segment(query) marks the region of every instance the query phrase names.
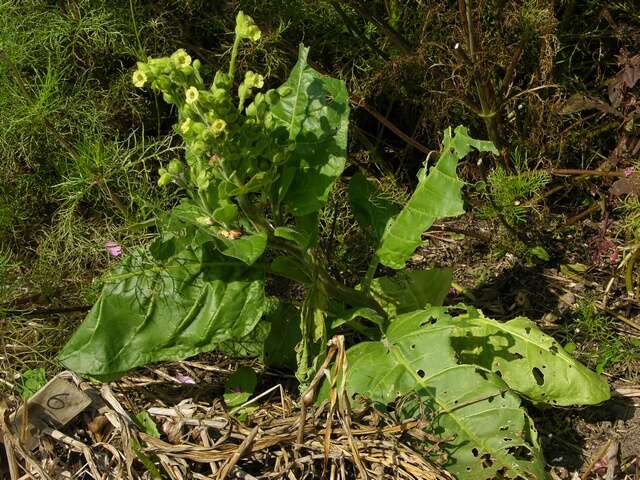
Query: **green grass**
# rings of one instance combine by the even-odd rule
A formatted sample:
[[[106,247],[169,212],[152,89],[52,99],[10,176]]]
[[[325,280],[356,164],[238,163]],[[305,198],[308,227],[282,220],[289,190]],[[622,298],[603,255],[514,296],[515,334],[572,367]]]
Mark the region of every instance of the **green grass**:
[[[638,368],[640,359],[640,342],[629,335],[619,333],[616,329],[616,320],[610,316],[600,313],[595,307],[592,301],[588,299],[579,303],[572,317],[571,321],[564,329],[566,342],[572,344],[570,350],[577,345],[577,354],[588,365],[593,368],[599,373],[605,372],[630,378],[636,378],[640,372]]]

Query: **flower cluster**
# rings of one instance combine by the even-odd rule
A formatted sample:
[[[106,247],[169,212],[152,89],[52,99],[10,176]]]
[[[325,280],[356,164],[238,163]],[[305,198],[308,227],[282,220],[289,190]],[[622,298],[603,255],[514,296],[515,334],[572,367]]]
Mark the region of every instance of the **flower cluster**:
[[[272,106],[278,102],[283,92],[274,90],[259,92],[264,86],[264,76],[248,70],[237,88],[237,100],[232,93],[234,82],[234,66],[239,40],[258,41],[262,34],[250,17],[240,12],[236,19],[236,38],[228,71],[218,70],[208,88],[200,75],[201,64],[181,48],[169,57],[152,59],[144,63],[138,63],[138,68],[133,74],[133,84],[140,88],[147,87],[162,94],[165,101],[177,106],[178,120],[175,129],[184,141],[187,168],[178,160],[174,160],[165,168],[160,169],[158,182],[162,187],[174,181],[186,189],[199,204],[203,213],[198,223],[205,225],[221,224],[226,229],[233,228],[238,211],[233,198],[239,194],[264,194],[270,186],[270,180],[279,177],[279,170],[288,158],[287,151],[290,144],[286,128],[277,126],[270,111]]]

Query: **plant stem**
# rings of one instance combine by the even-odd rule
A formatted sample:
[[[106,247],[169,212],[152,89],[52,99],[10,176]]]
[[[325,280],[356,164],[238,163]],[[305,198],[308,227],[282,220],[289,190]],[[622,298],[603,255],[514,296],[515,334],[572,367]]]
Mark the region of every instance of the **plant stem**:
[[[236,60],[239,47],[240,40],[240,36],[236,34],[233,45],[231,55],[228,74],[232,83],[234,79],[235,69]]]
[[[379,264],[379,260],[378,255],[374,254],[369,265],[367,272],[364,279],[362,283],[363,292],[367,294],[369,293],[370,286],[373,279],[376,271]]]

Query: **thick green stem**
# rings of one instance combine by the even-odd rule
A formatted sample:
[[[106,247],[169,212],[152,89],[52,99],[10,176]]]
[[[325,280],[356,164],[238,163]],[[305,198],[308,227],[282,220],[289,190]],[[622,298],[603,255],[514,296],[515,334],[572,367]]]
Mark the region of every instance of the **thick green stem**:
[[[379,260],[378,256],[374,254],[373,258],[372,258],[370,263],[366,274],[364,279],[362,283],[364,293],[368,294],[370,287],[372,281],[377,270],[379,264]]]
[[[228,73],[232,83],[234,79],[235,69],[236,60],[239,47],[240,40],[240,36],[236,34],[233,45],[232,49],[230,62],[229,67],[229,71]]]

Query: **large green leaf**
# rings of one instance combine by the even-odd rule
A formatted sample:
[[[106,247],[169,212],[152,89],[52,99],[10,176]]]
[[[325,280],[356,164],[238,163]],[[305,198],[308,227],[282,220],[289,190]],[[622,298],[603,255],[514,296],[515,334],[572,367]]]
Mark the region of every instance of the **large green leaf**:
[[[68,368],[81,374],[103,380],[112,379],[135,367],[162,360],[176,360],[214,349],[219,344],[228,340],[241,338],[250,333],[261,318],[265,303],[262,277],[259,270],[252,269],[204,245],[200,250],[185,250],[161,265],[152,262],[140,252],[125,259],[107,279],[100,297],[85,320],[66,345],[60,355],[60,361]]]
[[[594,404],[607,400],[610,396],[610,391],[607,381],[588,369],[571,357],[558,342],[543,332],[529,319],[522,317],[503,323],[487,318],[476,309],[469,308],[467,312],[457,317],[458,323],[456,328],[452,333],[452,345],[458,353],[461,362],[480,365],[495,372],[513,389],[537,402],[564,406]]]
[[[392,278],[388,276],[375,278],[372,282],[370,288],[371,293],[378,302],[392,318],[398,315],[432,306],[441,306],[451,286],[453,272],[451,268],[434,268],[426,271],[404,271],[396,273]]]
[[[437,162],[427,175],[419,174],[419,184],[406,205],[385,231],[377,254],[382,264],[395,269],[403,269],[406,261],[421,243],[421,235],[438,219],[460,215],[464,212],[461,191],[463,182],[458,179],[456,171],[458,161],[464,157],[474,148],[480,151],[498,152],[491,142],[476,140],[468,136],[466,128],[460,126],[455,129],[455,134],[452,138],[451,127],[444,131],[443,149]]]
[[[400,211],[400,207],[388,199],[383,197],[376,187],[371,181],[367,180],[365,176],[358,172],[354,175],[349,183],[348,192],[349,200],[354,216],[361,227],[370,234],[376,244],[382,237],[389,221]]]
[[[330,190],[336,180],[341,174],[345,166],[349,110],[347,91],[344,82],[320,74],[307,64],[308,48],[301,46],[297,62],[285,84],[278,89],[281,95],[278,101],[273,104],[270,110],[277,125],[287,128],[290,140],[294,142],[295,149],[292,153],[292,158],[280,181],[283,185],[280,193],[290,212],[297,216],[307,215],[320,209],[326,201]]]
[[[406,416],[431,416],[430,432],[443,440],[442,447],[449,455],[444,467],[460,479],[481,480],[506,478],[545,479],[546,475],[536,433],[517,395],[495,374],[479,366],[460,363],[450,341],[451,332],[456,328],[456,320],[447,314],[444,307],[434,307],[429,309],[405,314],[392,321],[383,341],[359,343],[348,351],[349,375],[347,386],[349,397],[358,393],[376,402],[388,404],[403,396],[402,413]]]

